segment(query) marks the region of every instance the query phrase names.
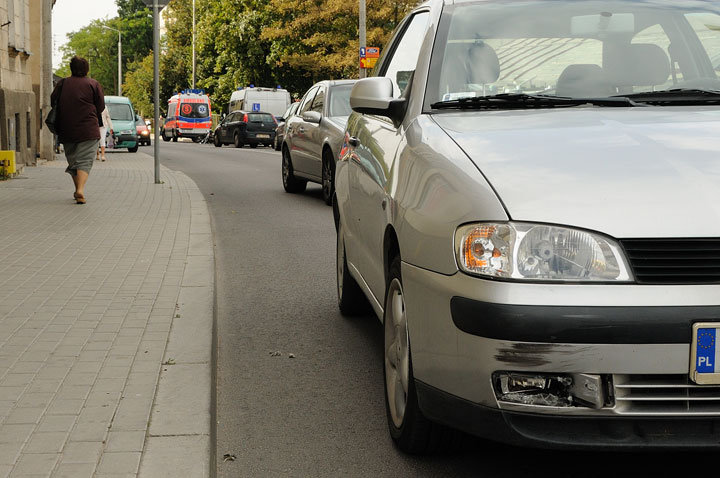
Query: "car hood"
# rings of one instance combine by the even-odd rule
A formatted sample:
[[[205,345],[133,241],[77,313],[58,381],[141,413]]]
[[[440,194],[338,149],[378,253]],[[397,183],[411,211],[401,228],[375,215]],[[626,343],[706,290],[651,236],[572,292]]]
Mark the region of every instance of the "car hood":
[[[661,107],[615,108],[583,107],[560,110],[454,112],[433,115],[433,119],[465,152],[481,171],[495,190],[513,220],[563,224],[595,230],[620,238],[647,237],[720,237],[720,110],[708,108]]]

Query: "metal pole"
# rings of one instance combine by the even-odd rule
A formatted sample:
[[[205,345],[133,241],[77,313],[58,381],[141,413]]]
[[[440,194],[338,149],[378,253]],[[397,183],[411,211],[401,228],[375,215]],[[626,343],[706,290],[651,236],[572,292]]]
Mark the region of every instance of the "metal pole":
[[[195,28],[196,19],[195,14],[195,0],[193,0],[192,5],[192,89],[195,89],[196,71],[196,60],[195,41],[195,37],[196,33]]]
[[[119,36],[118,41],[118,96],[122,96],[122,49],[121,34],[119,30],[118,32]]]
[[[359,0],[359,44],[360,48],[366,47],[366,0]],[[366,69],[360,67],[359,74],[359,78],[366,78]]]
[[[159,18],[159,8],[157,0],[153,0],[153,35],[154,69],[154,170],[155,184],[161,184],[160,177],[160,152],[159,148],[160,138],[159,132],[160,128],[159,87],[159,57],[160,47]]]

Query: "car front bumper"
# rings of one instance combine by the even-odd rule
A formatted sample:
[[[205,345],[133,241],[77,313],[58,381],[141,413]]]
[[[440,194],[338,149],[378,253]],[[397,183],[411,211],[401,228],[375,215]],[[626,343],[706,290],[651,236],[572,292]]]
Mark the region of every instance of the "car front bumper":
[[[119,134],[121,135],[116,135],[115,140],[115,148],[132,148],[136,146],[138,142],[137,139],[137,135],[129,134]]]
[[[459,273],[447,277],[403,262],[402,272],[409,324],[413,369],[419,390],[434,390],[461,403],[498,416],[495,421],[516,435],[528,423],[585,423],[589,434],[595,426],[610,432],[606,441],[599,435],[591,440],[635,446],[657,441],[635,439],[622,432],[615,441],[611,435],[633,423],[646,423],[649,427],[641,435],[647,437],[655,425],[680,420],[668,436],[683,435],[687,419],[710,423],[720,419],[720,387],[701,387],[689,381],[691,329],[694,322],[720,322],[720,285],[662,286],[567,284],[533,284],[480,279]],[[587,406],[577,402],[560,406],[508,400],[499,392],[498,376],[510,373],[576,376],[586,373],[601,378],[603,405]],[[717,436],[705,435],[695,443],[688,438],[687,446],[720,446],[720,431]],[[554,434],[528,433],[538,435],[530,441],[554,441]],[[441,414],[424,405],[422,410],[435,419]],[[462,417],[450,425],[465,429]],[[497,430],[485,430],[491,438]],[[439,421],[452,421],[452,415]]]

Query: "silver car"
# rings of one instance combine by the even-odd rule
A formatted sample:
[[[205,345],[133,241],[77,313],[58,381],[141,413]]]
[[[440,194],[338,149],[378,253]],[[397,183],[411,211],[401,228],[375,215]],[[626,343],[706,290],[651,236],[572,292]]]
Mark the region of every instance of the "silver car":
[[[373,76],[353,86],[345,143],[336,169],[337,287],[341,313],[361,313],[369,305],[384,325],[384,368],[387,415],[391,436],[404,452],[423,453],[453,428],[509,443],[550,447],[654,447],[707,448],[720,446],[720,97],[720,84],[710,59],[720,52],[720,1],[468,1],[434,0],[415,9],[396,30]]]
[[[343,134],[350,111],[349,100],[350,91],[356,80],[320,81],[308,90],[301,101],[296,113],[287,120],[282,147],[282,178],[285,191],[292,193],[299,193],[305,190],[308,181],[322,184],[323,200],[330,206],[334,192],[334,180],[336,163],[343,141]]]

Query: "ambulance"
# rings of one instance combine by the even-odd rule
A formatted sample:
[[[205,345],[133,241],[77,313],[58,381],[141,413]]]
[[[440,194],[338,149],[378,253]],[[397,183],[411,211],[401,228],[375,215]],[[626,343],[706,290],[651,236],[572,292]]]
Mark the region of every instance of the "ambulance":
[[[211,113],[211,105],[209,97],[205,95],[203,90],[189,89],[173,96],[168,101],[168,113],[161,131],[162,139],[167,142],[171,140],[175,142],[180,138],[191,138],[195,143],[201,140],[211,129],[212,118]]]

